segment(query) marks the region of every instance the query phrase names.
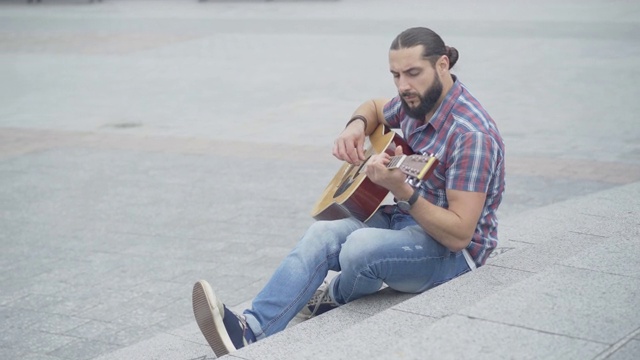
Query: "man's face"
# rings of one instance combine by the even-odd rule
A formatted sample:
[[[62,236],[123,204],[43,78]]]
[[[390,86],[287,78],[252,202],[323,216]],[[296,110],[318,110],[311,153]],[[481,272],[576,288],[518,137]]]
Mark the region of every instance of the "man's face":
[[[442,94],[443,86],[439,76],[434,67],[429,60],[423,58],[423,45],[407,48],[395,50],[391,50],[389,56],[390,66],[390,70],[394,77],[394,81],[398,90],[405,111],[410,117],[421,120],[425,120],[426,115],[430,113],[438,102]]]

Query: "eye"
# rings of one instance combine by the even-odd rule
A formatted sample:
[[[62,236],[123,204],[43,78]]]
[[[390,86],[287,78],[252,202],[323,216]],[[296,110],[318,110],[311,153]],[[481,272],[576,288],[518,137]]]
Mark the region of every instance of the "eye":
[[[417,70],[412,70],[408,72],[408,75],[412,77],[415,77],[421,74],[420,70],[415,69]]]

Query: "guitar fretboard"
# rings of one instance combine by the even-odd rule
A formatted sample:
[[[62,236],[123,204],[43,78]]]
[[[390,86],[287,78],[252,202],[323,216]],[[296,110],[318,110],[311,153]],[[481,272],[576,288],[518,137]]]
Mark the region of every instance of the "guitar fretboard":
[[[392,157],[388,165],[387,163],[387,168],[389,169],[393,169],[397,168],[401,165],[403,161],[407,156],[406,155],[402,155],[400,156],[396,156]]]

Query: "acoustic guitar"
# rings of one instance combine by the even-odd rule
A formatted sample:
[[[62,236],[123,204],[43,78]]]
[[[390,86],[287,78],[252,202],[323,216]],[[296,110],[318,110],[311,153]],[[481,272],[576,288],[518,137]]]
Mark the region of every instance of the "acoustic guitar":
[[[376,184],[366,177],[364,170],[372,155],[384,152],[392,156],[391,161],[387,166],[388,169],[399,169],[407,175],[407,182],[414,187],[418,187],[422,180],[430,176],[439,161],[432,155],[421,155],[413,154],[411,149],[401,136],[381,123],[369,137],[370,146],[365,151],[365,161],[360,165],[353,165],[345,162],[330,182],[313,207],[311,214],[316,220],[335,220],[353,216],[359,220],[366,221],[371,217],[383,202],[389,191],[383,187]],[[395,150],[396,146],[402,146],[404,155],[395,156]]]

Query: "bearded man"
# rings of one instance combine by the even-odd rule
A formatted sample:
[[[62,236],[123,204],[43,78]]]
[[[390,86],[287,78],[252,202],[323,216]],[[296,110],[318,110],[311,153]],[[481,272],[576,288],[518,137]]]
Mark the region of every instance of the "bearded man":
[[[458,50],[446,45],[438,34],[427,28],[411,28],[398,35],[392,42],[389,53],[389,65],[398,93],[393,99],[371,99],[358,107],[335,142],[333,152],[334,157],[352,164],[361,164],[365,159],[364,140],[381,124],[401,130],[406,142],[415,154],[433,154],[439,161],[432,174],[415,188],[401,170],[387,168],[390,158],[387,152],[372,156],[366,163],[365,173],[372,182],[389,190],[398,204],[384,206],[364,222],[353,217],[329,221],[317,221],[311,226],[254,299],[251,308],[238,315],[228,309],[203,279],[194,285],[193,300],[194,314],[204,336],[218,357],[283,330],[298,312],[318,314],[378,291],[383,284],[400,292],[420,293],[483,265],[497,244],[497,212],[504,188],[504,145],[496,124],[476,99],[450,70],[458,60]],[[323,282],[329,270],[340,272],[329,282]],[[397,147],[395,155],[400,155],[403,148]]]

